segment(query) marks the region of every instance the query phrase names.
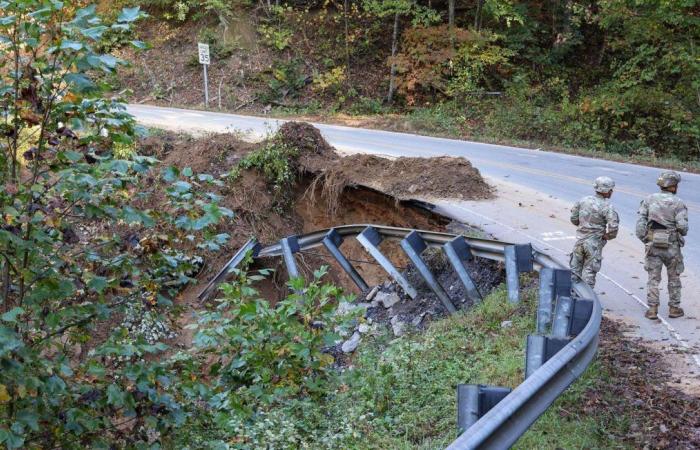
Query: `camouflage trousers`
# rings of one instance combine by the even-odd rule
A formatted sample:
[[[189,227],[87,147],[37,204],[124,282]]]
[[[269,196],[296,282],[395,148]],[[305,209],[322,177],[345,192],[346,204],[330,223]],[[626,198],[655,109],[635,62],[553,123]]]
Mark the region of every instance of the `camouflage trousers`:
[[[663,266],[666,266],[668,280],[669,302],[669,306],[679,306],[681,299],[681,283],[680,276],[684,270],[683,259],[679,243],[675,242],[668,248],[661,248],[653,247],[649,244],[646,245],[645,269],[648,273],[647,294],[647,303],[650,305],[659,305],[659,286],[661,282]]]
[[[578,281],[579,278],[593,288],[595,285],[597,273],[600,271],[602,263],[602,251],[606,242],[601,238],[588,238],[586,239],[578,240],[575,245],[571,255],[570,266],[573,276],[573,281]]]

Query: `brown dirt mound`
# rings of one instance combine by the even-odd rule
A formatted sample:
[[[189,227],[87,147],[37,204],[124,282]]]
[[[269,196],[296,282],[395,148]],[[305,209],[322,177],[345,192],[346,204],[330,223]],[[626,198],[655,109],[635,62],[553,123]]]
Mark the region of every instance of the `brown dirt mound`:
[[[478,170],[467,159],[450,157],[422,158],[407,157],[392,160],[371,155],[356,154],[327,163],[326,169],[321,172],[315,181],[315,185],[320,185],[321,195],[331,213],[336,213],[338,206],[337,201],[339,196],[347,186],[365,186],[388,194],[399,200],[417,199],[426,200],[441,198],[450,198],[464,200],[486,199],[492,196],[492,189],[484,180]]]
[[[310,173],[317,173],[322,171],[327,168],[329,164],[340,158],[333,147],[325,140],[318,129],[308,123],[302,122],[286,122],[278,130],[278,138],[286,144],[297,149],[299,153],[298,160],[298,167],[303,171]]]
[[[195,138],[189,135],[170,132],[160,132],[143,139],[139,142],[140,152],[146,155],[155,157],[162,161],[163,166],[176,166],[180,168],[190,167],[195,173],[207,173],[213,175],[219,175],[229,170],[243,157],[256,148],[256,144],[247,143],[239,139],[236,135],[227,133],[221,134],[210,134],[203,137]]]

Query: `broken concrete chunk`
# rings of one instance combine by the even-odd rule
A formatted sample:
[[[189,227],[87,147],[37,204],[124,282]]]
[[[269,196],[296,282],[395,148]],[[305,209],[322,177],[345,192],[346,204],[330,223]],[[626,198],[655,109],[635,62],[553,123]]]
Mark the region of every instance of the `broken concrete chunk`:
[[[379,286],[375,286],[367,295],[366,297],[366,301],[371,302],[379,291]]]
[[[394,335],[398,337],[403,335],[405,332],[405,326],[406,324],[400,320],[398,316],[393,316],[390,321]]]
[[[350,353],[355,351],[359,344],[361,339],[360,333],[356,331],[351,337],[342,344],[341,349],[344,353]]]
[[[381,303],[387,309],[391,307],[400,301],[400,298],[396,292],[378,292],[375,298],[377,302]]]
[[[362,308],[366,309],[372,306],[368,303],[359,303],[341,302],[338,306],[335,315],[344,315],[355,311]]]
[[[423,312],[417,316],[412,320],[412,324],[414,327],[418,327],[422,322],[427,313],[428,312]]]

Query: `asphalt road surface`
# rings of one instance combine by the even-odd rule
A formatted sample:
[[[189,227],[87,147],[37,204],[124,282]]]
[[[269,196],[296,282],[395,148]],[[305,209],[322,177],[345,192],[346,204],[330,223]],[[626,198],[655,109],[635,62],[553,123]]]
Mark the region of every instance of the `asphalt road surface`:
[[[657,190],[655,183],[660,169],[637,165],[521,148],[323,124],[315,124],[333,147],[345,153],[368,153],[392,156],[458,156],[468,158],[499,191],[498,200],[483,202],[438,202],[444,211],[456,217],[479,225],[499,238],[522,242],[532,241],[536,245],[550,249],[562,262],[568,262],[568,254],[574,242],[575,229],[568,221],[568,210],[576,200],[592,193],[592,180],[601,175],[611,176],[617,184],[612,200],[622,219],[620,237],[605,247],[603,269],[596,288],[609,315],[622,319],[637,328],[633,333],[655,342],[663,348],[673,348],[682,355],[676,358],[677,372],[692,379],[700,374],[700,285],[696,276],[700,273],[700,175],[683,172],[679,195],[688,205],[690,228],[684,252],[686,271],[682,278],[684,286],[682,306],[686,309],[686,317],[681,319],[665,319],[666,288],[662,289],[661,323],[644,320],[646,275],[641,264],[643,248],[633,235],[639,203],[647,195]],[[128,109],[142,125],[186,131],[238,132],[251,139],[259,139],[274,131],[282,121],[275,119],[140,105],[129,105]]]

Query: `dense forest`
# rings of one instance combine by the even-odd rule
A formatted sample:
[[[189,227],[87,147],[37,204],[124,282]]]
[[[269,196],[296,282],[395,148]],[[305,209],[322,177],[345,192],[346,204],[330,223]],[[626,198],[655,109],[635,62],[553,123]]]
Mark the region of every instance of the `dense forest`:
[[[694,0],[447,0],[371,0],[267,2],[212,0],[150,0],[142,3],[156,21],[167,21],[173,34],[194,32],[198,40],[210,43],[214,50],[213,75],[223,109],[247,109],[258,113],[271,106],[287,113],[410,114],[421,128],[463,137],[522,142],[609,152],[643,159],[666,158],[695,161],[700,157],[700,4]],[[156,74],[148,80],[164,89],[167,83]],[[176,88],[172,94],[177,104],[184,94]],[[199,75],[196,60],[189,76]],[[258,46],[268,51],[260,61],[252,61],[264,52]],[[255,92],[241,95],[241,87]],[[180,47],[191,56],[193,51]]]

